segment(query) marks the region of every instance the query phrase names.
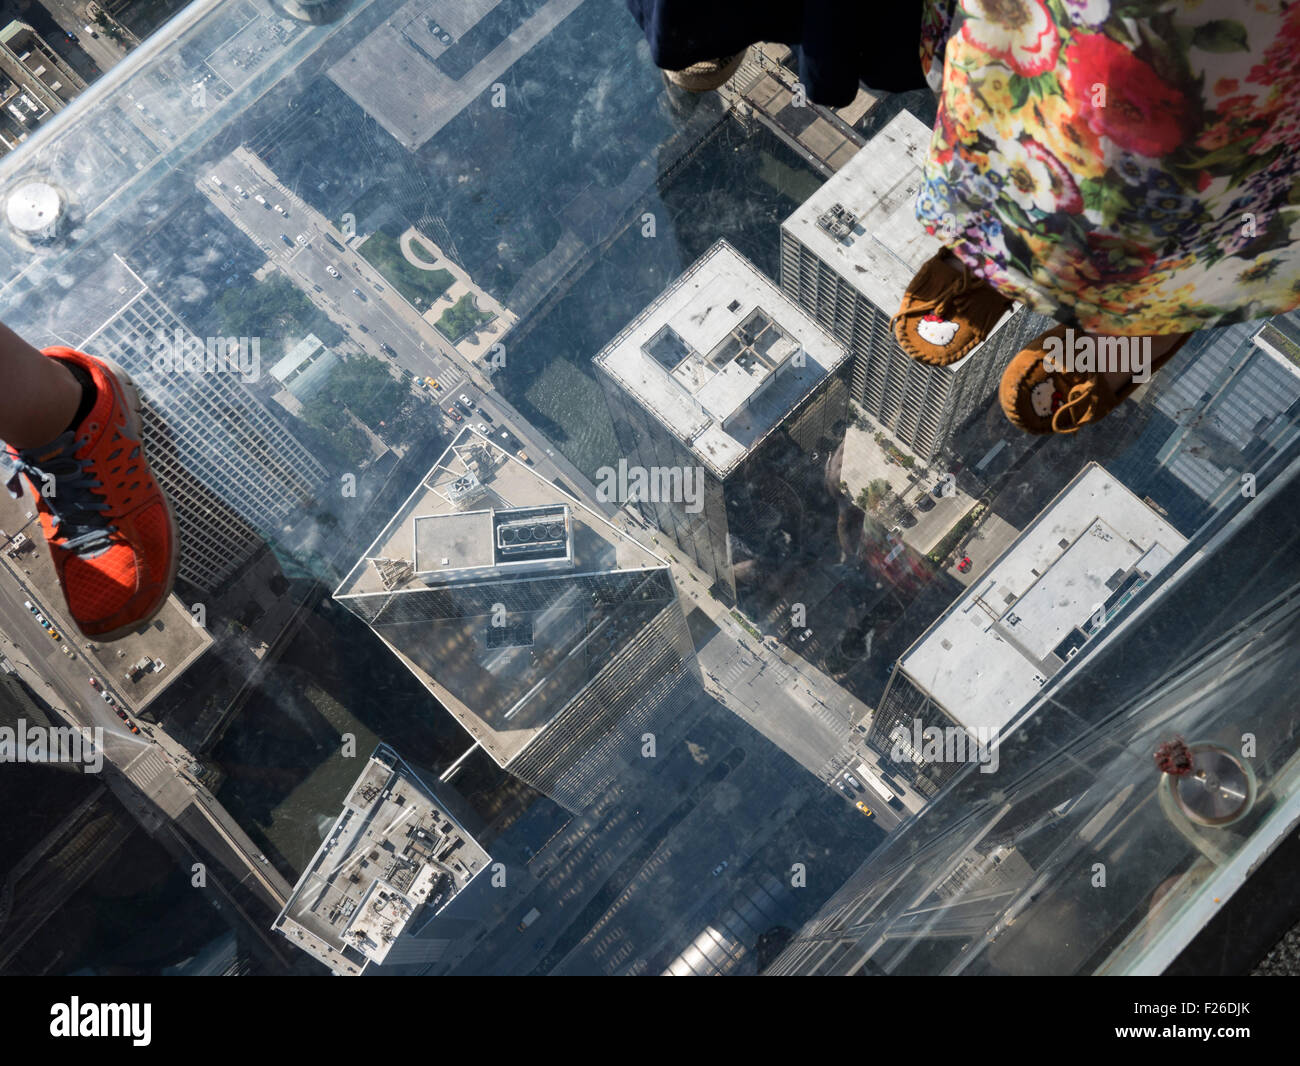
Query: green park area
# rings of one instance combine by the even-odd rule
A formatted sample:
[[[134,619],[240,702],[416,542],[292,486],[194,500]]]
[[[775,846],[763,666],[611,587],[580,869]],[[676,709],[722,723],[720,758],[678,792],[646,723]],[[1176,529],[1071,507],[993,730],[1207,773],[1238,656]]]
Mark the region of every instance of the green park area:
[[[454,276],[444,269],[423,270],[413,265],[402,254],[399,238],[391,233],[381,229],[374,232],[359,245],[357,251],[368,261],[411,303],[422,310],[432,305],[453,284]]]
[[[302,420],[323,435],[346,463],[358,464],[369,458],[370,446],[368,438],[349,416],[349,412],[373,431],[385,435],[393,435],[408,391],[389,371],[385,363],[369,354],[352,357],[333,371],[324,386],[302,406]]]
[[[472,294],[466,292],[454,305],[443,312],[436,324],[438,328],[454,345],[467,335],[491,321],[495,315],[478,310]]]

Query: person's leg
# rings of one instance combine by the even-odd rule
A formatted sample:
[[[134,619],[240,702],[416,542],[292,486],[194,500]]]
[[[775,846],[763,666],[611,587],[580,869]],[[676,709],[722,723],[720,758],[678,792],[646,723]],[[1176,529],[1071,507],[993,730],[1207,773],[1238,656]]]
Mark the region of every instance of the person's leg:
[[[0,325],[0,426],[2,481],[9,492],[19,497],[29,490],[72,619],[85,637],[108,642],[137,631],[161,610],[174,583],[179,559],[178,527],[165,496],[153,476],[144,453],[139,395],[125,370],[108,360],[57,345],[40,352]]]
[[[0,324],[0,420],[0,440],[18,449],[36,448],[51,442],[69,427],[82,401],[83,388],[64,363],[45,356],[6,327]]]

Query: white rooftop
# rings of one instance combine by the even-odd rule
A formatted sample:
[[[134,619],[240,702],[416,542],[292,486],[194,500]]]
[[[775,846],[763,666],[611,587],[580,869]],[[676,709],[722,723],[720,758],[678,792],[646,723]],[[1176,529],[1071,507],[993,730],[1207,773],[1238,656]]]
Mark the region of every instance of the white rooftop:
[[[1157,574],[1186,545],[1186,539],[1101,466],[1091,462],[1033,521],[984,575],[937,620],[900,659],[901,670],[957,723],[970,730],[1001,731],[1069,657],[1071,646],[1082,646],[1090,636],[1099,607],[1107,621],[1145,581]]]
[[[594,362],[695,454],[718,478],[725,478],[794,408],[845,361],[848,353],[728,243],[719,240],[596,356]]]
[[[915,205],[922,182],[922,169],[931,142],[931,130],[904,109],[876,134],[858,153],[782,223],[782,227],[842,276],[847,283],[888,314],[896,313],[906,288],[921,266],[941,249],[940,241],[926,233],[915,214]],[[837,203],[857,221],[841,239],[818,223]]]

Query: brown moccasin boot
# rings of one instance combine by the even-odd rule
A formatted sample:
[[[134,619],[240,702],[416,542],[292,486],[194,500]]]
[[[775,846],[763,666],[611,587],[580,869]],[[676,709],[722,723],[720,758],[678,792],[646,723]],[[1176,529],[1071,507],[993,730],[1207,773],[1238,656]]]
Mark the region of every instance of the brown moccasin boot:
[[[1040,335],[1012,359],[1001,378],[998,398],[1009,422],[1031,434],[1072,433],[1110,413],[1177,353],[1192,334],[1182,334],[1163,353],[1150,357],[1150,337],[1098,338],[1062,324]],[[1131,378],[1116,389],[1107,382],[1107,372],[1128,369],[1122,365],[1110,365],[1116,352],[1127,352],[1132,343],[1146,343],[1148,371],[1142,383]],[[1085,352],[1067,350],[1077,336],[1093,346]],[[1113,346],[1116,341],[1129,342],[1123,347]]]
[[[908,286],[899,310],[890,323],[900,347],[910,356],[931,365],[948,365],[962,358],[985,339],[1011,305],[1011,301],[975,275],[971,269],[946,247],[924,264]]]

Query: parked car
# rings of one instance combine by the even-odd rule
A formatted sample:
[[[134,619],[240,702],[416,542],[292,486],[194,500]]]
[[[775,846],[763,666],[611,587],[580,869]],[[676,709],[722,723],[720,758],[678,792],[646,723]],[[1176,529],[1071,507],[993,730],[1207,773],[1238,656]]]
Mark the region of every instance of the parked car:
[[[333,264],[327,264],[327,273],[333,278],[338,280],[341,276],[340,274]]]
[[[967,555],[962,558],[957,567],[958,571],[962,573],[966,573],[971,569],[972,563],[971,558]]]
[[[133,721],[128,720],[127,725],[131,733],[137,735],[141,732],[139,728]]]
[[[287,212],[280,203],[276,203],[278,204],[273,205],[273,210],[282,216],[287,216]]]
[[[121,708],[117,708],[116,713],[119,718],[123,720],[127,720],[128,716],[126,712]]]
[[[490,432],[486,424],[482,422],[479,422],[476,427],[480,433],[486,436],[490,436]]]
[[[712,876],[717,877],[721,875],[728,867],[728,861],[724,860],[712,869]]]
[[[296,247],[294,241],[286,234],[281,234],[280,236],[282,241],[289,247],[292,248]]]
[[[100,694],[103,701],[111,706],[115,705],[116,702],[113,697],[109,692],[101,690]]]
[[[856,790],[860,791],[864,787],[850,774],[846,773],[844,776],[844,780]]]
[[[308,246],[308,241],[305,235],[301,234],[297,234],[296,239],[298,244],[304,247]]]
[[[873,816],[873,812],[866,804],[859,800],[855,805],[858,810],[868,816]]]
[[[89,683],[92,687],[98,691],[100,689],[101,685],[99,681],[96,677],[92,676],[89,679]]]
[[[465,394],[460,394],[458,398],[459,402],[464,405],[464,407],[472,411],[474,407],[473,401]]]
[[[459,423],[463,421],[462,417],[453,406],[446,409],[447,414],[456,422]]]

